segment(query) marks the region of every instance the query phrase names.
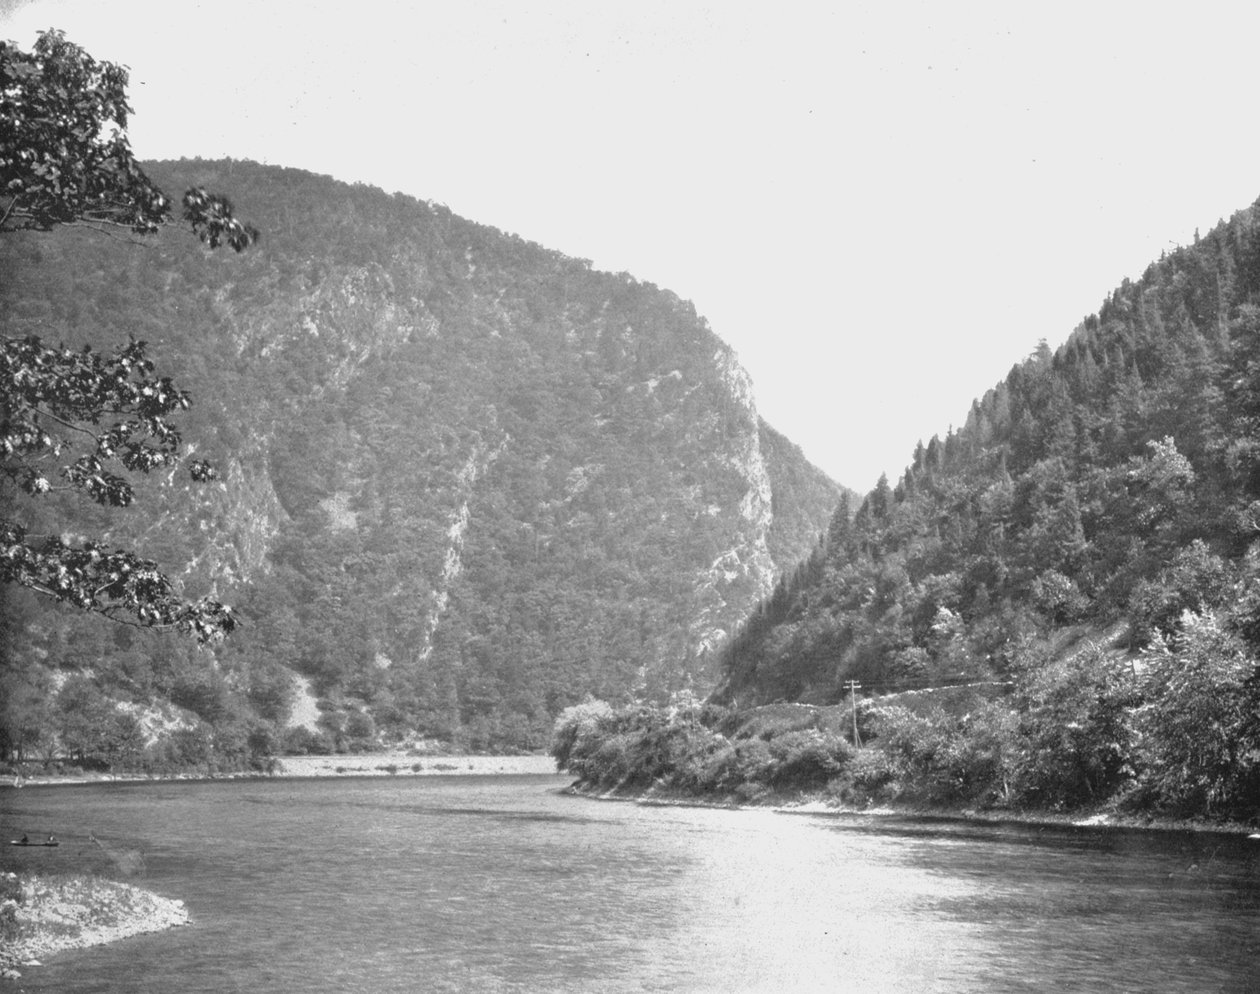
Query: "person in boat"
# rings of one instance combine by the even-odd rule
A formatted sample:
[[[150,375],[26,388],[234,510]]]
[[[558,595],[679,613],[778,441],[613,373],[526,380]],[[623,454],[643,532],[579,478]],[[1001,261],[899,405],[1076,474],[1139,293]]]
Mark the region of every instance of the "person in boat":
[[[53,845],[58,844],[54,834],[50,833],[47,840],[47,844]]]
[[[22,845],[26,845],[30,843],[26,834],[24,834],[20,841]]]

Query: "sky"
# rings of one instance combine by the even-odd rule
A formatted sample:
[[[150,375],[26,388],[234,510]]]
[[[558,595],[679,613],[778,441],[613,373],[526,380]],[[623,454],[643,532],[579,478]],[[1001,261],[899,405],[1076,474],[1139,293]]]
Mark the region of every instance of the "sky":
[[[1056,347],[1126,277],[1260,197],[1260,137],[1255,128],[1254,44],[1260,30],[1260,3],[939,2],[742,3],[449,0],[442,2],[0,0],[0,37],[28,48],[40,28],[58,27],[97,58],[131,67],[132,147],[141,158],[231,157],[307,169],[444,204],[460,215],[669,289],[694,304],[750,371],[760,413],[837,481],[864,493],[883,471],[896,480],[918,442],[962,423],[971,404],[1044,340]]]

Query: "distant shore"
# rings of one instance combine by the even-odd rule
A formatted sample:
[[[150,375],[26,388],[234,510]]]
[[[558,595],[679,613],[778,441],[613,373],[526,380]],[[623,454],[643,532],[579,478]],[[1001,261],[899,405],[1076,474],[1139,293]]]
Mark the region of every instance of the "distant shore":
[[[557,772],[554,759],[548,755],[535,754],[511,756],[473,755],[447,756],[418,756],[401,753],[381,753],[352,756],[288,756],[280,760],[281,768],[274,776],[286,778],[326,777],[480,775],[524,775],[553,774]]]
[[[21,777],[7,776],[0,783],[0,787],[75,785],[118,782],[127,783],[245,779],[278,779],[362,777],[470,775],[543,775],[557,773],[554,760],[549,755],[533,754],[509,756],[487,755],[418,755],[401,752],[383,752],[370,754],[285,756],[277,759],[277,768],[271,773],[245,771],[213,774],[194,771],[179,774],[149,775],[137,773],[78,773],[70,775],[41,774]]]

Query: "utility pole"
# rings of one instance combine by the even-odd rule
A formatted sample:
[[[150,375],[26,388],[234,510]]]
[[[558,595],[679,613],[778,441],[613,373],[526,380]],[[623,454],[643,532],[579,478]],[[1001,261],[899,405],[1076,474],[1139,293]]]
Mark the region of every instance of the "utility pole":
[[[862,744],[859,736],[856,709],[856,690],[860,688],[861,684],[853,680],[847,680],[846,686],[850,693],[851,699],[853,730],[854,744],[860,748]]]

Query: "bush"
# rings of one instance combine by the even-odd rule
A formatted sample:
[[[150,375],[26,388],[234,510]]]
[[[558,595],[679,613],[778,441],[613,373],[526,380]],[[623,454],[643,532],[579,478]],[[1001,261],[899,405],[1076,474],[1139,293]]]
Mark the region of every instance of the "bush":
[[[334,751],[334,744],[332,739],[327,733],[313,731],[304,726],[299,726],[285,730],[280,741],[283,753],[289,755],[331,755]]]
[[[850,799],[864,802],[879,799],[891,799],[899,793],[901,785],[897,778],[898,770],[886,752],[880,748],[866,748],[857,751],[848,766],[845,787],[840,793]]]
[[[1006,793],[1004,777],[1007,747],[1010,739],[1010,713],[1003,705],[983,704],[973,713],[955,718],[938,709],[919,715],[899,706],[872,709],[871,720],[877,736],[876,745],[886,757],[885,783],[897,780],[901,794],[935,804],[987,802]]]
[[[1229,566],[1218,556],[1212,553],[1202,541],[1197,539],[1188,546],[1178,551],[1170,565],[1164,569],[1152,580],[1144,580],[1138,583],[1130,600],[1129,615],[1133,640],[1138,645],[1146,646],[1158,635],[1171,636],[1176,630],[1181,617],[1185,612],[1202,613],[1220,604],[1230,590],[1233,576]]]
[[[693,756],[705,753],[712,740],[713,733],[699,724],[667,724],[643,730],[631,748],[632,767],[625,782],[644,786],[659,782],[672,786],[676,785]]]
[[[607,702],[589,698],[581,703],[564,709],[555,720],[549,751],[559,769],[569,771],[581,776],[583,762],[598,745],[599,736],[611,728],[614,717],[613,709]]]
[[[844,770],[853,755],[853,748],[844,738],[812,729],[784,733],[771,740],[769,747],[772,764],[768,772],[769,784],[776,789],[812,790],[820,788]]]
[[[569,764],[572,771],[580,774],[585,780],[598,785],[608,787],[618,786],[632,779],[634,768],[633,746],[637,744],[638,736],[632,733],[622,733],[608,736],[596,744],[593,751],[581,761],[579,766]]]
[[[1240,639],[1223,629],[1212,614],[1185,616],[1179,633],[1171,639],[1158,638],[1143,656],[1146,671],[1141,682],[1147,702],[1136,714],[1141,735],[1142,786],[1156,803],[1186,815],[1230,815],[1241,819],[1260,816],[1260,670]]]
[[[1133,733],[1130,711],[1135,703],[1135,690],[1129,662],[1092,645],[1076,655],[1030,672],[1015,692],[1020,705],[1018,728],[1014,731],[1006,785],[1013,799],[1040,808],[1063,809],[1100,801],[1122,787],[1132,776]]]
[[[724,737],[716,732],[693,730],[687,742],[687,752],[669,781],[672,787],[695,794],[709,794],[733,790],[733,782],[728,779],[730,760],[736,755],[734,746]]]

